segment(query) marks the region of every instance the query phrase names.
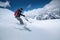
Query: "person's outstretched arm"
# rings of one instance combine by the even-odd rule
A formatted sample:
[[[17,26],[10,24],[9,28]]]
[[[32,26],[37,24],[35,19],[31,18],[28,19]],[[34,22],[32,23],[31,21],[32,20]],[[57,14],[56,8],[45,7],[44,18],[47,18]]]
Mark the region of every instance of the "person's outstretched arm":
[[[21,16],[25,17],[25,15],[21,14]]]

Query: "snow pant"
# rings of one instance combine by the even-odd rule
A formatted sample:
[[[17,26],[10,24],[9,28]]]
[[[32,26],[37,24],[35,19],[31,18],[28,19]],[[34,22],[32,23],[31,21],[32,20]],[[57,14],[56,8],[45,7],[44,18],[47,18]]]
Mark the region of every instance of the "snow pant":
[[[19,17],[15,17],[20,23],[21,24],[23,25],[24,24],[22,19]]]

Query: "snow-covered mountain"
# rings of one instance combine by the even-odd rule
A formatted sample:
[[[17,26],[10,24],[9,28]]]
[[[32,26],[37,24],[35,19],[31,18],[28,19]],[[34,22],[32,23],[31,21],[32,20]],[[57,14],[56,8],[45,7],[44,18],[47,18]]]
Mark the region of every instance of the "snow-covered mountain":
[[[48,9],[45,13],[39,14],[36,18],[36,19],[41,20],[53,19],[60,19],[60,8],[56,8],[51,11],[48,11]]]
[[[24,23],[26,24],[26,28],[27,27],[32,31],[30,32],[26,30],[20,30],[15,28],[23,28],[23,26],[21,25],[19,25],[19,23],[15,18],[13,14],[14,12],[11,11],[7,9],[0,8],[0,40],[60,40],[60,19],[52,20],[46,20],[42,21],[44,20],[39,21],[34,19],[28,19],[33,23],[30,23],[25,20],[24,20],[23,16],[22,19],[23,17]]]
[[[50,3],[46,4],[43,8],[39,8],[27,11],[24,12],[26,16],[28,16],[30,18],[34,18],[38,20],[42,20],[53,19],[60,19],[60,6],[59,2],[60,4],[60,0],[52,0]]]

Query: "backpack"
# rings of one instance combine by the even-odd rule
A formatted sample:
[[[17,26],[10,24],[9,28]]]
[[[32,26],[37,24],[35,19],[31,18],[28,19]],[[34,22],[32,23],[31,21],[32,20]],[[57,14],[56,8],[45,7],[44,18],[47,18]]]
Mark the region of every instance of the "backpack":
[[[14,14],[14,16],[18,16],[18,12],[17,10]]]

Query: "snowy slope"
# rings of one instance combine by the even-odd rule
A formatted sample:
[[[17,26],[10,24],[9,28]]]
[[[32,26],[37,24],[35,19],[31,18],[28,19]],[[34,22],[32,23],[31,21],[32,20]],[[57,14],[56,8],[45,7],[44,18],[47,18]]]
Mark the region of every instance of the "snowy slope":
[[[39,21],[34,19],[31,19],[29,20],[33,22],[31,23],[30,23],[24,20],[27,26],[25,26],[32,30],[31,32],[30,32],[26,30],[19,30],[14,28],[18,27],[21,28],[19,27],[23,27],[23,26],[16,24],[19,23],[15,18],[14,19],[13,13],[15,13],[7,9],[4,9],[0,8],[0,40],[60,40],[60,19],[52,20],[43,20]],[[23,19],[24,19],[24,18],[23,17]]]

